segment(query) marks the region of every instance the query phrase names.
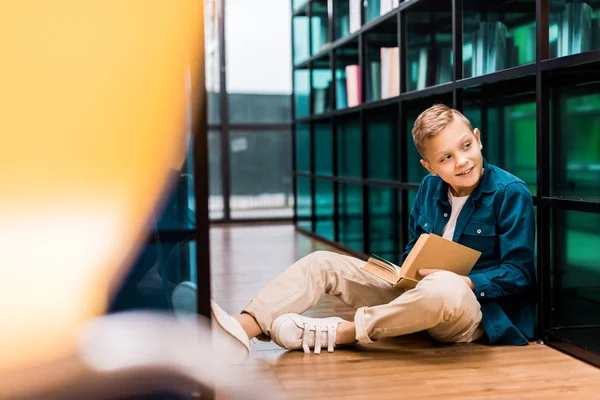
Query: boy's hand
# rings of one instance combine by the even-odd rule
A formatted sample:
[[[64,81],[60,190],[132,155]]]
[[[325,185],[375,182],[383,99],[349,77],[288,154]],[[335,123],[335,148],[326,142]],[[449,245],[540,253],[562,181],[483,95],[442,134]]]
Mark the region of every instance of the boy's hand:
[[[436,272],[443,271],[442,269],[419,269],[419,274],[425,277],[426,276],[432,274]],[[467,284],[474,292],[475,289],[473,283],[469,277],[465,276],[461,276],[463,279]]]

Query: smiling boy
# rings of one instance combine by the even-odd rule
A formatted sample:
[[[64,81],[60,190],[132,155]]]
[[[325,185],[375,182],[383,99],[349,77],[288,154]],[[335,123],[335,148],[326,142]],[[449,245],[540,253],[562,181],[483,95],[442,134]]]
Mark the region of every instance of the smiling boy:
[[[461,113],[444,105],[436,104],[419,115],[412,130],[414,143],[422,158],[421,163],[430,173],[421,184],[409,218],[409,231],[412,238],[401,257],[404,261],[421,233],[434,233],[482,252],[469,276],[460,276],[435,266],[419,272],[424,277],[415,288],[407,291],[395,288],[361,269],[365,262],[360,259],[326,251],[317,251],[297,261],[264,287],[238,317],[229,316],[213,301],[213,324],[220,333],[217,337],[234,344],[229,355],[232,361],[242,361],[249,353],[249,338],[270,338],[283,348],[319,352],[323,346],[332,351],[337,346],[358,342],[365,344],[381,338],[426,331],[436,340],[442,342],[471,342],[477,340],[491,344],[525,345],[533,336],[535,302],[533,294],[535,279],[533,256],[535,230],[532,200],[528,188],[522,180],[486,162],[481,153],[481,135]],[[316,304],[326,293],[334,295],[357,310],[353,321],[346,321],[336,317],[310,318],[299,315]]]

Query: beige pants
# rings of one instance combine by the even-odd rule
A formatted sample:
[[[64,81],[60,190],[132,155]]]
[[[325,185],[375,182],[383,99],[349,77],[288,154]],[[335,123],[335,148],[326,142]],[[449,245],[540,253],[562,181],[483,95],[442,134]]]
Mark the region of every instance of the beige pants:
[[[263,288],[243,311],[254,317],[266,335],[270,335],[271,324],[276,317],[285,313],[302,313],[317,304],[325,293],[334,295],[353,308],[357,309],[354,319],[358,343],[370,343],[374,340],[386,337],[398,336],[426,330],[434,339],[443,342],[470,342],[481,338],[484,333],[481,323],[482,315],[479,304],[473,292],[461,277],[451,272],[441,271],[425,277],[414,289],[406,291],[392,287],[386,282],[360,269],[365,262],[359,259],[327,251],[316,251],[294,263]]]

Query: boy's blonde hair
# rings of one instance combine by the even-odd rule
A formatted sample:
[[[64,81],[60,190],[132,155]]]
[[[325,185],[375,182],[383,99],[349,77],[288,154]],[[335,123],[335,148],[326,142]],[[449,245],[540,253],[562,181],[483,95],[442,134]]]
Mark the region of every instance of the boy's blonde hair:
[[[416,147],[421,156],[425,158],[424,153],[424,146],[427,139],[437,134],[452,122],[456,117],[462,120],[471,131],[473,131],[470,121],[460,112],[443,104],[434,104],[434,105],[422,112],[415,121],[412,131],[413,140]]]

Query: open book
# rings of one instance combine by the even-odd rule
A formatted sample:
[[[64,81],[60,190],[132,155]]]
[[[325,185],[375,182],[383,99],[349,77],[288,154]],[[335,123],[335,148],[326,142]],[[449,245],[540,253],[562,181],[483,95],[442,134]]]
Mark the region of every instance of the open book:
[[[400,267],[376,255],[372,255],[362,269],[379,277],[399,288],[412,289],[423,277],[418,273],[419,269],[442,269],[466,276],[471,270],[482,253],[434,234],[422,234],[403,263]]]

